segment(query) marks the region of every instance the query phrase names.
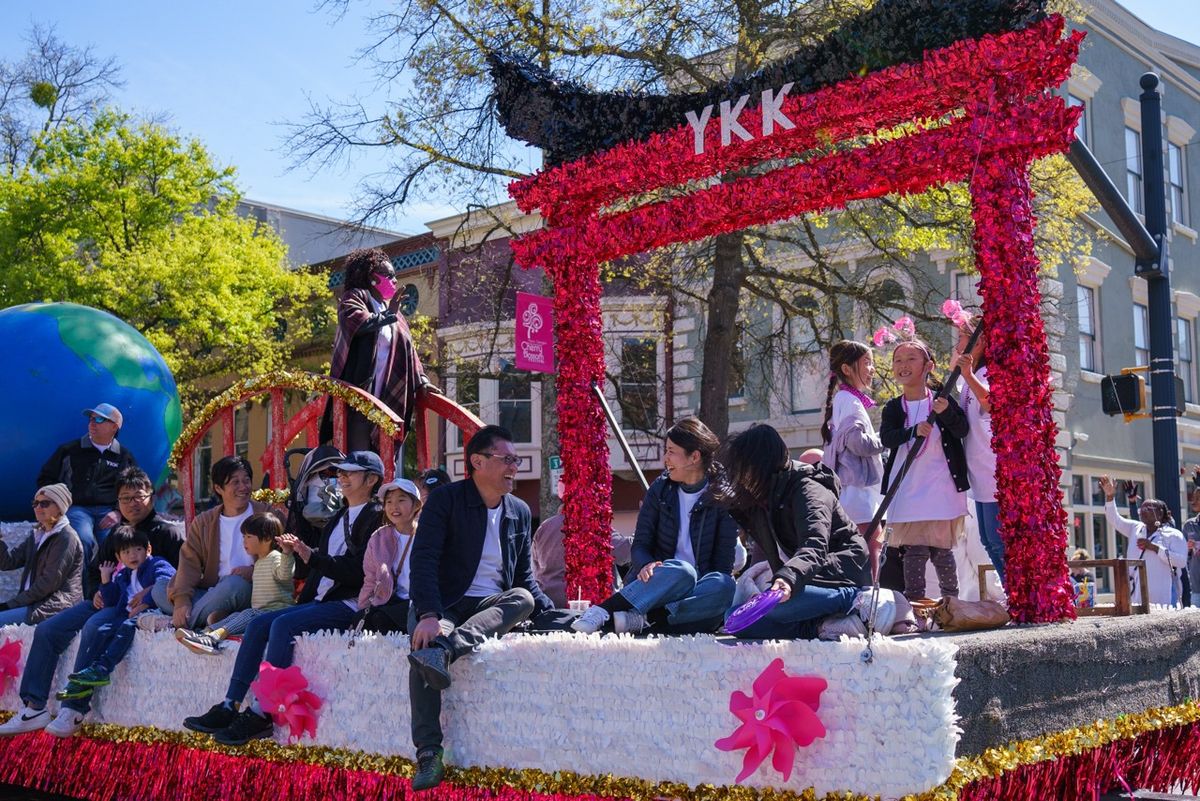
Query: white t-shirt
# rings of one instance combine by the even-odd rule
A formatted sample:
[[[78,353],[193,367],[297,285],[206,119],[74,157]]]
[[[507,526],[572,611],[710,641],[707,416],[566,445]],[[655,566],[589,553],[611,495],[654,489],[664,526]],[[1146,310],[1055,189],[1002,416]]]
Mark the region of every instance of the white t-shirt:
[[[393,528],[397,546],[395,563],[390,566],[395,580],[395,595],[403,599],[409,599],[409,566],[411,555],[411,541],[415,535],[404,534]],[[399,563],[403,556],[403,564]]]
[[[386,325],[377,330],[376,346],[374,360],[374,371],[373,394],[380,397],[394,334],[393,326]],[[371,302],[373,311],[378,312],[387,309],[384,305],[372,297]]]
[[[894,498],[887,515],[890,522],[917,522],[937,520],[953,520],[966,514],[966,494],[957,490],[943,451],[940,427],[936,422]],[[919,401],[905,401],[906,413],[905,427],[911,427],[928,419],[932,398],[928,396]],[[900,446],[893,462],[890,480],[895,481],[914,439]]]
[[[500,545],[500,526],[504,508],[503,502],[494,509],[487,509],[487,527],[478,569],[465,596],[476,598],[491,596],[502,591],[502,557]]]
[[[326,555],[332,557],[344,555],[347,550],[346,532],[352,528],[356,519],[366,504],[347,507],[344,518],[337,520],[331,532]],[[334,579],[322,576],[314,600],[321,601],[335,583]],[[343,601],[353,609],[357,609],[357,599]]]
[[[960,378],[958,387],[961,404],[969,425],[969,432],[963,443],[971,488],[969,493],[977,502],[992,503],[996,501],[996,457],[991,445],[992,429],[990,413],[984,412],[980,403],[965,380]],[[987,370],[984,366],[975,373],[976,377],[985,388],[989,388]]]
[[[236,517],[228,517],[222,514],[219,518],[220,540],[220,557],[218,575],[223,577],[231,574],[233,569],[237,567],[253,565],[253,557],[245,551],[241,529],[242,522],[253,514],[253,507],[248,505],[245,511]]]
[[[130,578],[129,599],[127,605],[127,610],[132,610],[134,607],[133,597],[143,589],[138,578],[136,570],[132,570]]]
[[[690,514],[703,493],[704,487],[693,493],[686,492],[681,485],[677,490],[679,503],[679,526],[676,550],[674,554],[675,559],[696,566],[696,559],[690,534]]]
[[[859,487],[842,484],[839,500],[843,508],[855,524],[871,522],[882,500],[879,482],[869,486]],[[874,426],[862,402],[850,392],[843,389],[834,394],[830,423],[831,435],[835,435],[840,428],[861,420],[867,432],[874,431]],[[830,461],[826,463],[832,467],[834,462]]]

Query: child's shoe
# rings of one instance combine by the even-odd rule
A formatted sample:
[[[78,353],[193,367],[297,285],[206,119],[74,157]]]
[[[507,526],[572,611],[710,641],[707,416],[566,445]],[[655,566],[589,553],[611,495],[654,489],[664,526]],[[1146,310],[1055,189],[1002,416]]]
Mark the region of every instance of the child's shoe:
[[[68,675],[69,682],[90,687],[99,687],[108,685],[112,682],[108,673],[93,666],[89,666],[81,671]]]
[[[140,630],[152,632],[159,632],[169,628],[171,621],[171,617],[166,615],[159,611],[155,610],[149,610],[139,615],[137,619],[137,626]]]
[[[64,738],[73,736],[81,728],[85,715],[73,709],[63,707],[55,718],[45,728],[46,732],[55,736]]]
[[[188,631],[182,636],[177,635],[177,639],[186,647],[195,653],[206,655],[218,655],[221,651],[221,641],[211,634]]]
[[[91,686],[80,684],[74,681],[69,681],[68,685],[64,689],[57,692],[55,697],[60,701],[76,699],[87,698],[93,694],[94,688]]]

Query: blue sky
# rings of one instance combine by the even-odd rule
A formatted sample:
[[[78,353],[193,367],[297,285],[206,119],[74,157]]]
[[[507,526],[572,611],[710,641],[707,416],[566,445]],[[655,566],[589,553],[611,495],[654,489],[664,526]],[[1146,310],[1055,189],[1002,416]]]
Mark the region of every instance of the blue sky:
[[[99,53],[115,55],[121,64],[126,85],[114,99],[120,107],[139,112],[166,116],[176,130],[204,141],[220,162],[235,165],[246,197],[337,217],[352,217],[356,185],[361,177],[383,169],[378,157],[362,156],[352,164],[311,174],[307,169],[289,171],[290,158],[284,150],[281,123],[299,120],[307,109],[306,92],[318,100],[385,96],[388,88],[377,86],[368,65],[356,62],[357,50],[368,41],[364,20],[371,8],[388,6],[387,0],[351,0],[348,13],[340,20],[306,0],[206,0],[202,2],[163,2],[159,0],[0,0],[0,52],[8,60],[24,52],[23,37],[33,22],[55,24],[61,38],[76,45],[92,44]],[[1193,0],[1125,0],[1124,5],[1151,25],[1193,42],[1200,42],[1200,16],[1195,13]],[[387,226],[406,233],[424,230],[423,223],[455,212],[452,208],[436,203],[414,203]]]

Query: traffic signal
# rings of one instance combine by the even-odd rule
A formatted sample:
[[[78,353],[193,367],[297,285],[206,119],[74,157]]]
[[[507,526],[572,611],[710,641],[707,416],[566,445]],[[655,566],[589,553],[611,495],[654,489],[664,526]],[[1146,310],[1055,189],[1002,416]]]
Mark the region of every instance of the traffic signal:
[[[1146,403],[1145,380],[1138,374],[1121,374],[1119,375],[1106,375],[1101,382],[1101,396],[1103,412],[1108,415],[1129,415],[1141,413],[1145,409]]]

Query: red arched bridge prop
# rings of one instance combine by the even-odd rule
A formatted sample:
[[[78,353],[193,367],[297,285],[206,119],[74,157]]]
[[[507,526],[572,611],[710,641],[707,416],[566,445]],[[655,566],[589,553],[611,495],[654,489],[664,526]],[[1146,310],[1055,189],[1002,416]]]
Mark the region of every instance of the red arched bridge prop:
[[[207,405],[181,435],[172,452],[171,463],[178,472],[186,519],[189,523],[195,517],[194,453],[213,426],[220,424],[222,455],[235,454],[235,409],[246,402],[265,395],[268,399],[270,427],[267,447],[261,458],[261,467],[273,490],[287,489],[289,479],[286,455],[293,442],[303,433],[305,446],[311,448],[319,444],[319,426],[328,398],[333,400],[333,445],[345,452],[347,406],[351,406],[374,422],[379,432],[378,450],[385,467],[385,481],[394,477],[395,453],[407,436],[402,420],[378,398],[357,387],[324,375],[294,372],[279,372],[237,382]],[[434,464],[430,448],[432,442],[425,412],[430,412],[462,430],[464,444],[484,425],[477,416],[443,395],[423,394],[418,399],[413,432],[418,468],[423,470]],[[287,416],[287,391],[301,391],[312,395],[297,412]]]
[[[599,266],[606,261],[758,225],[778,223],[807,212],[836,210],[851,202],[892,193],[907,194],[954,182],[967,181],[972,196],[975,252],[986,319],[1001,526],[1007,552],[1007,584],[1011,611],[1018,621],[1050,621],[1074,616],[1065,555],[1066,532],[1059,485],[1047,347],[1039,311],[1038,260],[1034,250],[1034,217],[1026,170],[1032,160],[1068,149],[1080,111],[1048,91],[1068,78],[1083,34],[1064,35],[1064,21],[1055,15],[1020,30],[966,40],[926,53],[921,61],[882,69],[803,95],[791,96],[791,83],[689,112],[677,127],[551,168],[511,185],[510,193],[524,212],[540,211],[546,226],[512,241],[520,266],[543,268],[554,281],[560,444],[566,471],[565,533],[568,583],[596,601],[607,594],[610,582],[608,542],[611,485],[604,418],[589,389],[604,378]]]

